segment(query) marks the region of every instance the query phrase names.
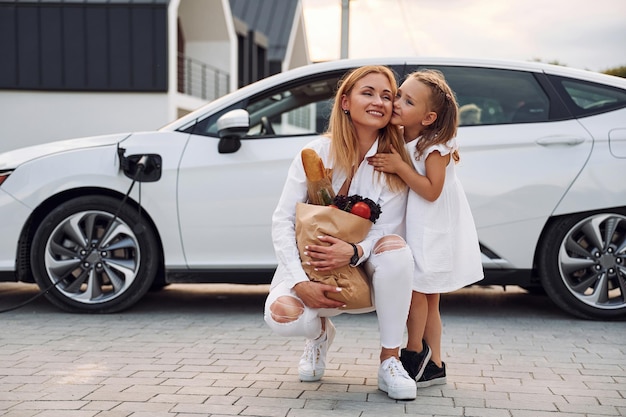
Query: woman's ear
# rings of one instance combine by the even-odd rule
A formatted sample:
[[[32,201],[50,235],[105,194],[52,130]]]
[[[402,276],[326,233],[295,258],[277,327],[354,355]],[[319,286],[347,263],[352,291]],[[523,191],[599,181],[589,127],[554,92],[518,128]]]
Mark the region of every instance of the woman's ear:
[[[432,125],[430,124],[434,123],[437,118],[437,113],[433,112],[428,112],[422,121],[422,125],[425,126]]]
[[[349,109],[347,96],[344,93],[341,98],[341,107],[344,112],[351,110]]]

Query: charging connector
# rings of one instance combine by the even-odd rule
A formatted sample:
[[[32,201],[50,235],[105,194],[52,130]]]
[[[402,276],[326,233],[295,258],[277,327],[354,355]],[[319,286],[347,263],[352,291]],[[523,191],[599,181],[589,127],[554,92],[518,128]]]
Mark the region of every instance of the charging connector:
[[[162,168],[162,159],[160,155],[156,154],[140,154],[124,156],[122,151],[120,155],[120,167],[127,177],[139,182],[156,182],[161,178]]]

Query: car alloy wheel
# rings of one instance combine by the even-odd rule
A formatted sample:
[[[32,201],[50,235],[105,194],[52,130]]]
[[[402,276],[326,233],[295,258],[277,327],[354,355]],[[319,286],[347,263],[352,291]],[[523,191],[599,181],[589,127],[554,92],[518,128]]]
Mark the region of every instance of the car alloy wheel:
[[[50,213],[39,226],[34,238],[31,262],[36,281],[42,290],[52,286],[47,295],[51,302],[66,310],[76,312],[97,312],[106,313],[119,311],[132,305],[151,287],[156,271],[156,248],[154,235],[134,209],[127,206],[118,207],[120,203],[116,200],[108,197],[82,197],[64,203]]]
[[[561,307],[575,315],[584,318],[607,319],[624,317],[626,313],[626,213],[616,212],[591,213],[575,216],[562,218],[553,223],[546,234],[547,238],[540,264],[544,287],[549,296]]]

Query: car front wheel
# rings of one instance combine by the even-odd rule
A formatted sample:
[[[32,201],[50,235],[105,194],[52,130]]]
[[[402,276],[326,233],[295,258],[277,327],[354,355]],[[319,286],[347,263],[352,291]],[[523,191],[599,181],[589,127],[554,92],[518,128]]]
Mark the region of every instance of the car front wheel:
[[[155,235],[138,211],[114,198],[103,196],[86,196],[70,200],[60,205],[47,215],[37,229],[31,248],[31,264],[35,280],[42,290],[49,289],[45,296],[56,306],[70,312],[111,313],[123,310],[133,305],[151,288],[158,266],[158,252]]]
[[[618,319],[626,317],[626,210],[616,209],[609,212],[586,213],[559,218],[550,225],[544,234],[545,238],[540,248],[539,267],[543,286],[550,298],[562,309],[578,317],[588,319]]]

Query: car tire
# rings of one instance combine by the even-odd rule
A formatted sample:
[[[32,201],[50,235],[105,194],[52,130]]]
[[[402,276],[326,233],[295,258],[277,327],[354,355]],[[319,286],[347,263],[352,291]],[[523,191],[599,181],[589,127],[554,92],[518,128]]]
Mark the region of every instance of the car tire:
[[[608,320],[613,319],[622,319],[626,317],[626,209],[614,209],[609,211],[595,212],[560,217],[552,221],[545,231],[539,250],[538,265],[543,287],[550,298],[563,310],[579,318]]]
[[[532,295],[541,296],[546,296],[546,292],[542,285],[525,285],[521,287],[521,288],[525,290],[528,294]]]
[[[47,289],[46,296],[51,303],[66,311],[84,313],[112,313],[124,310],[135,304],[152,287],[159,264],[157,240],[155,234],[137,209],[122,203],[119,199],[105,196],[84,196],[62,203],[45,217],[34,234],[30,260],[34,278],[42,291]],[[105,237],[109,223],[114,219],[114,224]]]

